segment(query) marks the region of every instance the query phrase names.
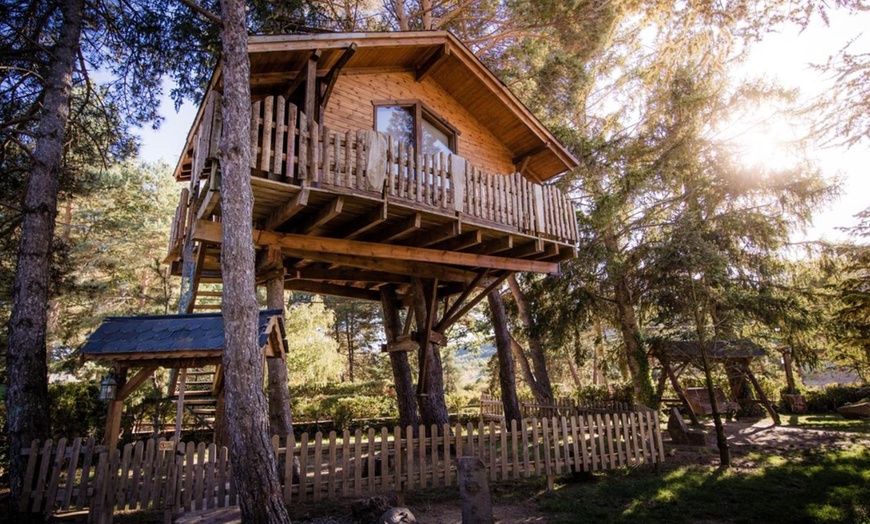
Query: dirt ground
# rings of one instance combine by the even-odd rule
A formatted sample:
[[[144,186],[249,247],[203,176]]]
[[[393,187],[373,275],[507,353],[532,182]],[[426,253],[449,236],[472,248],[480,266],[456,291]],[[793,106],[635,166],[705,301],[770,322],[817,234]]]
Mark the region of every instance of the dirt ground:
[[[858,444],[870,446],[870,435],[800,427],[775,426],[769,418],[760,421],[744,422],[738,421],[725,423],[726,432],[731,450],[733,467],[738,470],[750,470],[757,467],[748,454],[761,450],[772,452],[809,448],[832,447],[846,447]],[[421,524],[460,524],[461,520],[458,496],[449,489],[439,493],[422,493],[406,500],[406,505]],[[536,499],[542,493],[532,491],[518,500],[515,492],[507,501],[500,501],[500,489],[516,489],[497,486],[493,487],[493,512],[497,523],[506,524],[533,523],[544,523],[548,520],[537,508]],[[304,508],[294,517],[294,522],[314,524],[354,524],[347,509],[335,505],[329,508],[318,507]],[[718,457],[715,447],[703,449],[692,446],[667,446],[666,464],[716,464]],[[240,522],[237,512],[223,510],[219,515],[208,515],[188,516],[179,523],[219,523]],[[711,421],[708,425],[711,433],[713,429]],[[669,438],[665,432],[666,445]]]

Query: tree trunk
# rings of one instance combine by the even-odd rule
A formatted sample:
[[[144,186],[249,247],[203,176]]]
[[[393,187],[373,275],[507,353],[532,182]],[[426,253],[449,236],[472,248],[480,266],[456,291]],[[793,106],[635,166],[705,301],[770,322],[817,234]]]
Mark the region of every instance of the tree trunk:
[[[425,388],[418,397],[418,401],[422,423],[428,427],[435,423],[440,428],[449,421],[444,394],[443,379],[443,370],[439,346],[430,342],[427,349],[421,346],[420,350],[428,361]],[[415,278],[413,282],[413,288],[412,299],[415,310],[415,319],[418,333],[424,333],[427,328],[426,321],[433,297],[429,296],[429,286],[424,286],[420,280]]]
[[[652,382],[649,363],[641,336],[633,305],[631,292],[622,270],[615,263],[608,261],[608,271],[614,292],[618,327],[624,343],[626,360],[632,380],[633,392],[635,401],[649,406],[654,403]],[[604,240],[610,253],[618,253],[615,239],[609,236]]]
[[[543,346],[538,338],[530,334],[533,323],[525,295],[520,288],[513,274],[507,280],[518,309],[521,322],[528,333],[528,344],[531,357],[537,390],[535,392],[536,399],[539,403],[546,404],[552,401],[553,397],[552,387],[546,364],[546,358]]]
[[[278,357],[267,358],[267,387],[269,403],[269,426],[271,435],[278,435],[282,438],[293,432],[292,419],[288,386],[288,376],[286,359]],[[267,308],[280,310],[283,318],[284,312],[284,277],[277,277],[269,280],[266,285],[267,289]]]
[[[47,308],[50,290],[50,270],[52,246],[57,210],[58,189],[71,96],[72,76],[81,34],[84,5],[82,0],[70,0],[60,4],[63,19],[45,79],[43,109],[40,115],[24,206],[16,275],[13,286],[12,311],[9,323],[8,349],[6,360],[8,384],[7,403],[11,492],[13,501],[17,501],[21,492],[26,463],[19,452],[24,447],[29,447],[32,440],[49,438],[50,434],[50,420],[47,381],[47,355],[46,344]]]
[[[594,347],[593,370],[593,385],[607,385],[606,375],[603,370],[604,362],[604,333],[600,317],[595,314],[593,323],[595,336]]]
[[[394,381],[399,417],[399,425],[403,428],[410,426],[417,428],[419,424],[419,418],[417,412],[414,395],[415,395],[407,351],[391,351],[389,355]],[[396,341],[402,330],[397,304],[398,300],[394,285],[380,287],[380,292],[386,340],[390,342]]]
[[[499,367],[499,376],[501,395],[505,417],[505,422],[509,427],[511,420],[521,421],[522,417],[517,396],[515,376],[515,363],[511,349],[512,341],[507,325],[506,312],[498,290],[493,290],[487,297],[494,331]]]
[[[283,500],[274,456],[268,432],[267,405],[262,389],[263,369],[257,338],[258,315],[255,288],[255,269],[251,219],[253,198],[250,182],[250,71],[245,20],[245,3],[241,0],[221,0],[224,92],[222,109],[223,127],[219,152],[222,172],[221,197],[223,234],[221,264],[224,287],[223,309],[225,345],[223,360],[225,375],[225,395],[232,471],[239,495],[242,520],[249,523],[270,522],[290,522]]]

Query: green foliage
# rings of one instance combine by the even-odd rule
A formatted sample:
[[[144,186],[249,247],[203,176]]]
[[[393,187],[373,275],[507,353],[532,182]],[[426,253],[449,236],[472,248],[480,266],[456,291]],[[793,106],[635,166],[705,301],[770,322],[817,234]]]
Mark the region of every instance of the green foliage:
[[[52,384],[48,387],[52,413],[52,431],[54,438],[94,437],[100,439],[105,426],[106,412],[106,403],[99,400],[100,388],[98,384],[90,382]]]
[[[855,403],[867,399],[870,395],[870,386],[843,386],[836,385],[808,391],[805,395],[807,402],[807,408],[810,413],[836,413],[836,408],[849,403]]]
[[[303,422],[331,420],[334,428],[339,431],[350,428],[354,420],[390,417],[397,416],[395,394],[387,381],[371,381],[354,383],[346,382],[332,383],[316,391],[309,388],[291,389],[293,420]]]
[[[334,322],[334,314],[326,309],[322,301],[313,301],[309,303],[296,303],[287,308],[285,319],[285,325],[288,343],[288,353],[286,358],[289,382],[292,387],[310,390],[315,390],[339,381],[345,363],[338,351],[338,344],[333,337],[328,335],[327,330]]]
[[[614,401],[632,403],[634,402],[633,393],[633,386],[629,383],[620,383],[607,386],[583,386],[577,389],[576,398],[580,405],[591,403],[610,401]]]

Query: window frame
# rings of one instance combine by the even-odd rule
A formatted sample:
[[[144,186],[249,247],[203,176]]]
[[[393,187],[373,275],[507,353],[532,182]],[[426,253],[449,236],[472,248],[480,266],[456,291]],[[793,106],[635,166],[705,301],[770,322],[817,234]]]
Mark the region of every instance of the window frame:
[[[453,154],[458,154],[458,138],[461,134],[459,130],[448,122],[448,121],[419,99],[391,99],[387,100],[373,100],[373,129],[378,130],[378,107],[394,107],[413,108],[414,122],[414,148],[417,155],[421,155],[423,131],[422,127],[424,119],[448,137],[449,141],[448,147]]]

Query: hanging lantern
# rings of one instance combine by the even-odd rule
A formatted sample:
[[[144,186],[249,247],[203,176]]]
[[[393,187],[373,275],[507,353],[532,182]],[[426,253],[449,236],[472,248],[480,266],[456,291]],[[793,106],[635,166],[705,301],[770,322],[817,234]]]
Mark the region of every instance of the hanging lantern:
[[[113,373],[109,373],[104,379],[101,383],[100,400],[107,401],[114,400],[116,396],[117,384]]]

